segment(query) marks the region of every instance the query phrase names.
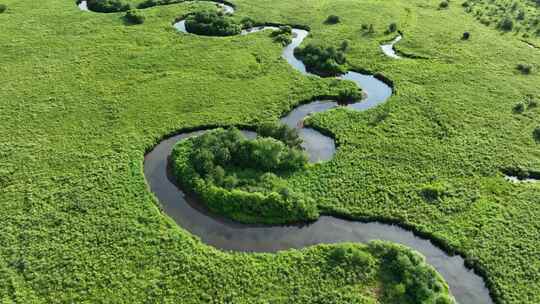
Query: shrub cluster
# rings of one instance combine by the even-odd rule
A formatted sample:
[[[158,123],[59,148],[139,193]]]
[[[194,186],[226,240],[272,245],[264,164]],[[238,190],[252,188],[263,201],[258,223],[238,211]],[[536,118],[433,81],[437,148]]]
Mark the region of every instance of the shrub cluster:
[[[252,18],[248,17],[244,17],[240,22],[242,26],[243,29],[247,29],[252,28],[255,26],[255,22]]]
[[[301,149],[302,140],[299,136],[298,130],[296,129],[290,128],[283,124],[277,123],[263,123],[257,127],[257,134],[261,137],[268,137],[273,138],[280,141],[284,143],[291,148]]]
[[[292,41],[292,28],[289,26],[280,26],[278,30],[273,31],[271,35],[273,37],[273,41],[279,43],[284,46],[289,45]]]
[[[485,25],[495,24],[498,29],[502,31],[514,31],[518,33],[522,33],[522,37],[527,38],[531,34],[540,35],[540,10],[538,10],[538,5],[535,5],[535,0],[522,0],[514,1],[506,0],[502,1],[484,0],[467,0],[463,5],[468,13],[474,14],[475,18]]]
[[[136,24],[140,24],[144,23],[145,19],[145,16],[141,11],[133,9],[131,10],[130,10],[126,13],[125,18],[129,23]]]
[[[510,17],[507,16],[500,20],[497,26],[500,29],[504,31],[510,31],[512,30],[514,26],[514,22],[513,21]]]
[[[325,23],[330,24],[336,24],[340,22],[340,17],[335,15],[329,15],[325,21]]]
[[[0,4],[0,13],[4,13],[7,9],[7,5],[3,4]]]
[[[337,101],[342,104],[353,103],[361,100],[363,96],[362,95],[362,91],[356,88],[346,87],[348,88],[341,89],[338,94]]]
[[[138,5],[137,8],[142,9],[156,6],[161,5],[165,5],[175,3],[182,2],[182,0],[145,0]]]
[[[309,44],[303,48],[296,48],[294,51],[294,55],[298,58],[303,61],[309,71],[322,76],[333,76],[345,73],[346,69],[345,65],[346,59],[344,51],[330,47],[325,48],[311,44]]]
[[[92,11],[99,12],[107,13],[114,12],[128,11],[131,7],[129,3],[123,0],[88,0],[87,3],[88,9]]]
[[[199,11],[188,16],[185,23],[187,31],[191,33],[210,36],[229,36],[238,34],[242,31],[242,26],[231,18],[220,11]]]
[[[307,163],[307,156],[303,151],[292,147],[300,146],[293,132],[282,129],[274,129],[268,124],[259,129],[272,137],[264,137],[260,136],[253,140],[247,140],[238,129],[218,129],[180,143],[173,149],[174,173],[183,185],[197,194],[210,210],[223,214],[239,221],[251,223],[286,223],[316,219],[319,215],[314,201],[293,193],[278,174],[289,174],[304,167]],[[287,138],[288,144],[274,138]]]
[[[449,7],[449,2],[446,0],[444,0],[439,3],[439,8],[441,9],[445,9]]]
[[[365,34],[370,34],[370,35],[375,33],[375,30],[373,24],[362,24],[361,27],[361,31]]]
[[[424,258],[415,252],[411,251],[400,245],[380,242],[372,242],[368,245],[373,254],[381,259],[381,269],[383,273],[383,298],[390,303],[398,303],[409,304],[423,303],[454,304],[455,300],[448,295],[448,287],[442,278],[432,267],[425,263]]]
[[[532,69],[532,66],[527,64],[518,64],[516,67],[518,71],[522,72],[521,73],[526,75],[531,73]]]
[[[533,138],[534,138],[536,142],[540,142],[540,126],[538,127],[536,127],[533,131]]]
[[[526,109],[526,105],[522,102],[518,102],[513,108],[513,112],[517,114],[519,114],[523,113]]]
[[[424,199],[425,200],[429,202],[434,202],[438,201],[442,198],[447,194],[447,187],[444,183],[438,182],[431,182],[433,183],[424,184],[421,188],[419,192],[420,194]]]
[[[340,244],[340,245],[333,247],[329,252],[327,259],[329,263],[333,267],[339,267],[350,270],[355,270],[356,277],[352,278],[355,281],[368,279],[374,275],[378,269],[377,268],[377,261],[370,253],[360,247],[356,244]]]
[[[397,31],[397,23],[393,22],[389,24],[387,31],[387,33],[392,33]]]

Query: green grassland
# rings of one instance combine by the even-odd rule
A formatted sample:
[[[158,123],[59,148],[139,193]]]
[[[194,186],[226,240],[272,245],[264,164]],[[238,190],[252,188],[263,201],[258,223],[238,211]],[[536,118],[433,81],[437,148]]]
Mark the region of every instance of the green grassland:
[[[502,0],[470,0],[464,2],[463,5],[466,9],[466,11],[474,15],[476,19],[486,26],[492,26],[504,31],[511,31],[522,36],[523,38],[536,37],[540,36],[540,1],[536,0],[522,0],[518,1]]]
[[[3,0],[9,9],[0,15],[0,205],[0,300],[7,303],[120,303],[124,302],[195,303],[366,303],[388,300],[378,296],[380,279],[349,279],[354,271],[343,266],[342,275],[327,274],[329,245],[271,255],[230,254],[206,246],[179,227],[159,211],[159,204],[147,188],[142,171],[144,153],[165,135],[184,129],[210,125],[252,125],[261,121],[274,120],[301,101],[332,93],[331,81],[302,76],[280,58],[282,47],[266,33],[220,38],[178,34],[171,25],[175,19],[210,3],[185,3],[145,9],[146,21],[141,25],[126,25],[121,14],[99,14],[79,11],[72,0],[23,1]],[[540,50],[526,46],[514,32],[504,33],[480,23],[457,2],[451,0],[449,9],[439,10],[439,1],[313,0],[238,0],[236,18],[250,17],[259,22],[309,25],[312,33],[305,42],[333,46],[349,40],[348,68],[381,72],[395,82],[395,94],[385,105],[363,113],[339,109],[314,116],[308,123],[335,135],[339,148],[335,158],[288,179],[291,189],[316,198],[319,210],[359,219],[378,218],[401,223],[428,235],[461,254],[483,272],[498,303],[540,303],[540,186],[536,184],[511,184],[502,179],[501,168],[518,166],[540,171],[540,150],[531,133],[540,123],[539,108],[530,108],[520,115],[512,111],[516,103],[540,98]],[[383,32],[394,21],[405,37],[396,47],[400,52],[425,59],[393,60],[382,55],[378,44],[394,37]],[[423,189],[442,189],[435,201],[423,198]],[[517,63],[532,65],[532,74],[522,75],[516,68]],[[329,14],[340,15],[340,24],[327,25],[323,22]],[[361,30],[362,24],[374,24],[374,35]],[[464,31],[472,33],[470,41],[460,40]],[[537,36],[527,40],[539,46]]]

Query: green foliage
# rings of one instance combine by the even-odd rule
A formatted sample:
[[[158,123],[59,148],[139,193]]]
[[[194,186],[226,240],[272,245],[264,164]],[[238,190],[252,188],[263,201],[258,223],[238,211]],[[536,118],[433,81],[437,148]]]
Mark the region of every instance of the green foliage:
[[[352,88],[348,87],[350,88],[345,88],[340,90],[338,94],[338,99],[336,100],[340,103],[345,103],[343,104],[357,102],[361,100],[363,96],[362,95],[362,91],[359,90],[355,88]]]
[[[3,4],[0,4],[0,13],[4,13],[7,9],[7,5]]]
[[[526,109],[526,107],[524,103],[522,102],[518,102],[513,108],[513,112],[519,114],[523,113]]]
[[[142,9],[156,6],[161,5],[167,5],[175,3],[179,3],[183,1],[184,0],[144,0],[137,5],[137,8]]]
[[[375,30],[373,24],[362,24],[361,26],[361,30],[364,35],[371,35],[375,34]]]
[[[516,69],[522,73],[522,74],[527,75],[531,73],[532,71],[532,66],[528,64],[518,64],[516,67]]]
[[[364,280],[369,278],[375,274],[377,270],[377,260],[373,256],[373,255],[367,252],[357,245],[349,244],[340,244],[342,245],[331,248],[328,256],[328,260],[334,271],[336,267],[352,270],[356,273],[360,274],[361,276],[356,277],[355,280]]]
[[[397,23],[393,22],[389,24],[387,31],[387,33],[392,33],[397,31]]]
[[[274,122],[276,123],[271,122],[267,123],[263,123],[257,127],[257,134],[262,137],[270,137],[285,143],[288,147],[300,149],[301,148],[302,140],[299,136],[297,129],[290,128],[286,125],[280,123]]]
[[[384,279],[383,298],[390,303],[399,303],[408,304],[425,303],[448,304],[455,303],[453,299],[448,295],[448,287],[437,272],[427,264],[425,262],[424,258],[416,253],[405,250],[401,245],[392,245],[375,242],[368,244],[372,254],[382,259],[381,269],[383,269]]]
[[[326,18],[325,23],[328,24],[336,24],[340,22],[341,21],[339,16],[334,15],[330,15]]]
[[[292,41],[292,28],[289,26],[280,26],[278,30],[273,31],[271,35],[272,36],[274,41],[281,44],[281,45],[285,46],[291,43]]]
[[[430,202],[434,202],[439,200],[445,196],[447,192],[447,187],[444,183],[440,182],[434,182],[423,185],[420,190],[420,194],[425,200]]]
[[[540,142],[540,126],[538,127],[536,127],[533,131],[533,138],[534,138],[536,142]]]
[[[503,20],[502,18],[498,24],[498,28],[504,31],[510,31],[513,29],[514,25],[514,23],[512,19],[508,17],[504,17]]]
[[[145,19],[145,17],[144,13],[138,10],[136,10],[132,9],[127,12],[125,16],[126,21],[133,24],[140,24],[144,23]]]
[[[319,215],[315,202],[311,199],[292,192],[278,175],[302,169],[307,163],[307,156],[298,148],[299,142],[297,134],[282,126],[267,124],[260,127],[260,131],[272,137],[261,137],[249,141],[236,129],[217,129],[177,145],[173,152],[173,162],[177,178],[183,185],[198,195],[207,207],[211,210],[230,217],[238,221],[250,223],[286,223],[315,220]],[[279,138],[286,140],[289,146],[273,137]]]
[[[294,50],[294,55],[301,60],[305,64],[307,69],[312,72],[319,75],[324,76],[338,75],[346,72],[346,65],[345,67],[346,58],[344,52],[340,50],[337,50],[333,47],[329,47],[325,48],[319,45],[308,44],[304,47],[299,47]]]
[[[128,11],[131,6],[129,2],[122,0],[88,0],[87,3],[88,9],[92,10],[91,11],[108,13],[115,12]]]
[[[217,36],[227,36],[236,35],[240,33],[243,27],[231,17],[227,16],[222,11],[208,10],[202,10],[194,13],[188,16],[185,23],[188,32],[200,35]]]
[[[503,31],[508,31],[523,32],[522,37],[527,37],[531,34],[535,34],[540,33],[540,11],[534,1],[528,0],[469,0],[462,3],[466,11],[472,14],[482,23],[486,25],[495,24],[497,28]]]
[[[444,0],[439,3],[439,8],[441,9],[445,9],[449,7],[449,2],[446,0]]]
[[[241,21],[242,28],[246,29],[251,28],[255,26],[255,22],[252,18],[248,17],[244,17]]]
[[[469,32],[464,32],[462,35],[462,40],[469,40],[471,35],[470,34]]]

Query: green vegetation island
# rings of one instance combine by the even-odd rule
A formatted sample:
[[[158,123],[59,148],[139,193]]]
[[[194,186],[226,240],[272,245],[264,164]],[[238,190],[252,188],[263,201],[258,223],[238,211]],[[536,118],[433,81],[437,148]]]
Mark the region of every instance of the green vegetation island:
[[[0,82],[0,303],[212,303],[429,304],[478,303],[519,304],[540,303],[540,20],[539,0],[333,0],[271,0],[191,1],[169,0],[52,0],[34,1],[0,0]],[[353,243],[344,236],[362,234],[364,229],[378,237],[355,236]],[[446,272],[458,267],[465,278]]]

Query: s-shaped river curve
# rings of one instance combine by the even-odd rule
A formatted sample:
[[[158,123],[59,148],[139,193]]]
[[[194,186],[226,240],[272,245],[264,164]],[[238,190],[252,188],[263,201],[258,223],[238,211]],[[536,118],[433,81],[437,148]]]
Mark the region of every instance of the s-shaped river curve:
[[[303,225],[275,226],[251,225],[242,224],[210,213],[200,203],[177,186],[171,168],[170,155],[175,144],[182,140],[206,132],[203,130],[179,134],[163,140],[145,155],[144,174],[150,188],[161,204],[165,213],[184,229],[197,236],[205,243],[224,250],[259,252],[272,252],[294,248],[301,248],[322,243],[357,242],[368,242],[372,240],[383,240],[403,244],[423,254],[428,262],[440,273],[449,285],[451,292],[459,304],[493,304],[483,279],[465,266],[464,259],[458,255],[451,256],[427,240],[417,236],[412,232],[397,226],[378,222],[362,222],[342,219],[330,216],[322,216],[315,222]],[[335,152],[335,141],[313,129],[302,127],[302,120],[313,113],[322,112],[338,106],[334,101],[314,101],[294,108],[289,114],[282,118],[281,122],[298,130],[304,142],[303,147],[309,155],[311,162],[331,159]],[[346,106],[355,110],[364,110],[372,108],[386,101],[392,94],[392,89],[387,85],[373,76],[350,71],[338,78],[353,81],[368,94],[366,98],[360,102]],[[308,35],[306,30],[293,28],[293,42],[284,48],[282,56],[293,68],[306,75],[314,76],[307,72],[305,65],[293,56],[294,49],[299,46]],[[243,31],[242,35],[268,30],[277,29],[273,27],[258,27]],[[187,33],[183,20],[173,24],[179,31]],[[234,13],[233,6],[217,3],[227,13]],[[78,6],[83,10],[88,10],[84,0]],[[246,136],[255,137],[256,133],[245,131]]]

